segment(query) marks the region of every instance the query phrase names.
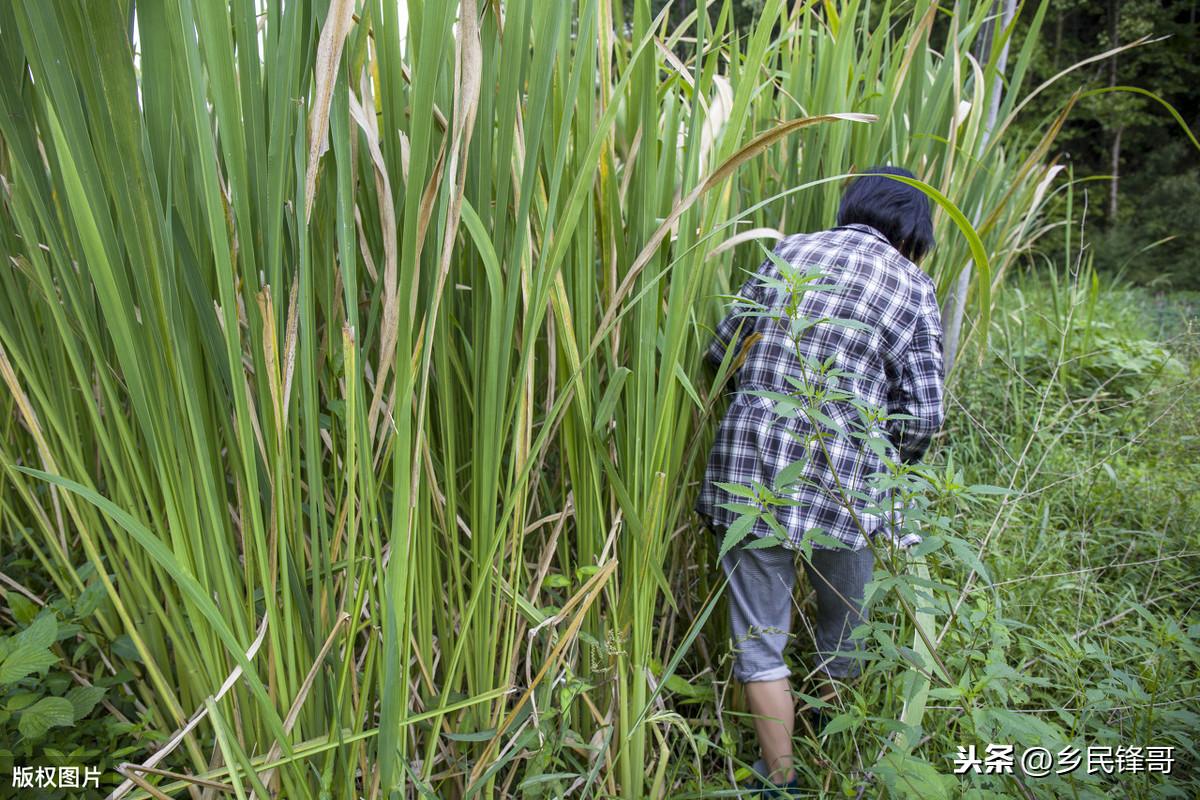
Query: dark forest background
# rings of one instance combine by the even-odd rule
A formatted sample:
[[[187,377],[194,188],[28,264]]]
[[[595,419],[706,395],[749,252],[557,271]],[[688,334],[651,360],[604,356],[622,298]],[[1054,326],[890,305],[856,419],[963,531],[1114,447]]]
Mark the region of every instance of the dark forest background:
[[[1098,269],[1135,284],[1165,289],[1200,289],[1200,155],[1166,109],[1148,97],[1119,91],[1081,98],[1056,142],[1057,155],[1079,182],[1076,199],[1086,192],[1085,236]],[[1020,122],[1034,131],[1062,106],[1073,92],[1113,86],[1134,86],[1154,93],[1177,109],[1193,132],[1200,130],[1200,0],[1050,0],[1037,55],[1025,85],[1026,92],[1070,65],[1120,45],[1148,37],[1148,42],[1111,58],[1088,64],[1035,99]],[[762,7],[764,0],[733,0],[736,28],[744,31]],[[689,0],[652,0],[655,14],[668,5],[673,28],[696,6]],[[1038,4],[1025,2],[1014,36],[1024,37]],[[902,2],[893,7],[896,14],[906,11]]]
[[[1127,93],[1110,93],[1082,99],[1057,144],[1079,178],[1094,178],[1088,185],[1090,237],[1096,264],[1108,272],[1119,272],[1136,283],[1200,289],[1200,160],[1194,147],[1164,108],[1149,98]],[[1087,56],[1148,36],[1156,40],[1087,67],[1077,80],[1058,85],[1041,100],[1042,109],[1060,105],[1072,89],[1129,85],[1149,90],[1174,106],[1194,133],[1200,125],[1200,15],[1197,0],[1109,0],[1105,2],[1053,0],[1035,68],[1038,81]]]

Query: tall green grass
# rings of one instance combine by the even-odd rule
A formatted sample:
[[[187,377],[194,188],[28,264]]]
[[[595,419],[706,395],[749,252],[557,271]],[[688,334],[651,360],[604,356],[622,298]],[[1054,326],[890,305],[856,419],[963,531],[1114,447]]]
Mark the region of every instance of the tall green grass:
[[[99,580],[108,596],[98,622],[108,638],[129,637],[128,667],[151,728],[173,738],[146,762],[214,780],[238,796],[519,796],[583,786],[594,796],[671,796],[667,770],[687,725],[664,701],[664,687],[714,606],[691,594],[697,533],[689,509],[717,394],[699,358],[724,293],[759,259],[754,239],[830,225],[842,175],[885,161],[909,165],[942,199],[932,271],[944,293],[974,254],[973,317],[984,321],[1009,266],[1041,231],[1036,217],[1056,168],[1045,157],[1063,118],[1047,120],[1033,141],[1014,140],[1022,80],[1046,5],[1032,9],[1032,32],[1011,63],[996,129],[983,141],[996,59],[980,65],[970,53],[991,4],[767,3],[752,30],[738,36],[725,1],[670,31],[646,1],[547,3],[232,0],[86,3],[21,0],[0,6],[0,373],[7,388],[0,513],[5,542],[27,547],[67,598]],[[136,797],[181,792],[187,783],[126,767]]]

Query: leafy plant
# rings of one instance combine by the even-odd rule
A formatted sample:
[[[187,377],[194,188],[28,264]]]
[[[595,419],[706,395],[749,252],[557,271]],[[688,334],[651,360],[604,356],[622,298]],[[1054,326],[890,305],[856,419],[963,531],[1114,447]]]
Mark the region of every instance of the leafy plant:
[[[11,626],[0,628],[0,734],[0,770],[4,775],[4,789],[9,789],[13,767],[65,767],[97,769],[105,784],[113,782],[111,770],[117,759],[136,753],[155,738],[137,718],[136,707],[122,689],[135,675],[127,669],[113,671],[110,656],[121,647],[111,647],[94,627],[94,616],[103,594],[86,590],[74,604],[60,597],[47,603],[25,589],[4,592]],[[38,796],[69,797],[69,792],[46,788]],[[143,738],[143,743],[130,747],[125,738],[135,734]],[[5,559],[6,569],[23,564],[20,558]]]
[[[926,0],[903,6],[766,2],[745,35],[731,29],[732,2],[696,6],[673,28],[647,2],[541,0],[389,2],[20,1],[0,4],[0,422],[0,530],[68,604],[94,592],[97,650],[138,676],[128,687],[140,711],[117,751],[153,754],[186,778],[170,779],[126,767],[120,797],[178,794],[202,779],[245,795],[494,797],[563,785],[594,796],[677,796],[696,753],[705,752],[697,792],[725,779],[726,730],[678,717],[679,686],[713,680],[719,662],[701,632],[718,594],[687,510],[717,395],[700,382],[703,332],[750,241],[831,222],[838,180],[875,163],[906,162],[944,198],[932,271],[944,293],[974,258],[972,317],[981,333],[1008,270],[1044,231],[1036,219],[1057,172],[1046,159],[1066,108],[1024,135],[1003,124],[1021,112],[1027,50],[1021,49],[998,97],[997,62],[970,55],[992,4],[971,2],[949,9]],[[992,99],[1002,124],[983,134]]]

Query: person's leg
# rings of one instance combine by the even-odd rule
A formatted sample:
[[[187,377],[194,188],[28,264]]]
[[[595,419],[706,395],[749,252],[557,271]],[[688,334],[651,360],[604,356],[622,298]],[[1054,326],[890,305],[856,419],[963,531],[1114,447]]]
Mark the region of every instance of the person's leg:
[[[853,657],[833,655],[838,652],[856,652],[861,648],[849,638],[851,631],[864,620],[862,606],[865,585],[872,578],[874,562],[873,551],[868,547],[857,551],[813,549],[811,561],[805,561],[806,570],[816,596],[818,611],[815,631],[816,665],[819,672],[830,678],[842,680],[854,679],[861,673],[861,663]]]
[[[754,720],[762,757],[768,774],[766,776],[773,784],[782,785],[794,780],[792,741],[795,713],[793,697],[788,677],[775,680],[747,682],[745,686],[747,697]]]
[[[790,671],[783,660],[783,651],[790,636],[792,597],[796,569],[793,551],[780,547],[747,550],[739,547],[730,551],[721,562],[729,578],[728,593],[731,626],[736,654],[733,674],[745,687],[763,758],[773,783],[782,784],[794,779],[792,767],[792,735],[794,723],[794,706],[788,678]]]

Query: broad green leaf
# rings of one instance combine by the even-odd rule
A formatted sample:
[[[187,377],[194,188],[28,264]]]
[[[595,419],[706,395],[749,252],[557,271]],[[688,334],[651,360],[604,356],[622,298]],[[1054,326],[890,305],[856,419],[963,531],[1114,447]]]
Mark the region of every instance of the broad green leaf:
[[[82,719],[88,715],[106,694],[107,689],[103,687],[93,685],[93,686],[74,686],[66,693],[65,697],[71,704],[74,710],[74,715],[76,720]]]
[[[134,645],[131,638],[127,634],[123,634],[112,642],[112,649],[113,653],[122,658],[129,661],[140,662],[142,657]]]
[[[552,573],[545,578],[542,585],[548,588],[562,588],[570,586],[570,579],[561,573]]]
[[[825,726],[820,733],[824,736],[829,736],[847,730],[856,729],[864,722],[863,718],[854,713],[842,713],[833,717]]]
[[[12,695],[5,702],[4,707],[7,711],[14,712],[25,708],[32,704],[44,694],[39,691],[31,691],[29,692],[19,692]]]
[[[106,597],[106,589],[101,581],[94,581],[85,588],[76,601],[74,611],[77,618],[87,618],[93,614]]]
[[[686,697],[693,698],[700,694],[698,688],[694,686],[680,675],[672,674],[665,682],[665,689],[676,694],[682,695]]]
[[[893,751],[884,755],[873,767],[873,771],[893,795],[908,800],[950,800],[953,796],[952,791],[957,789],[957,783],[952,776],[942,775],[936,767],[923,759],[902,753]]]
[[[6,657],[0,665],[0,684],[12,684],[33,673],[47,669],[59,660],[47,647],[29,644],[22,644]]]
[[[32,706],[21,711],[18,721],[18,730],[23,737],[29,739],[35,739],[40,737],[52,727],[59,727],[72,725],[75,721],[73,705],[63,697],[45,697]]]
[[[51,646],[57,640],[58,628],[57,620],[53,613],[47,611],[42,614],[30,625],[14,637],[19,644],[46,648]]]
[[[7,591],[5,595],[6,602],[12,611],[13,617],[18,624],[27,625],[35,619],[38,613],[38,607],[32,601],[15,591]]]

